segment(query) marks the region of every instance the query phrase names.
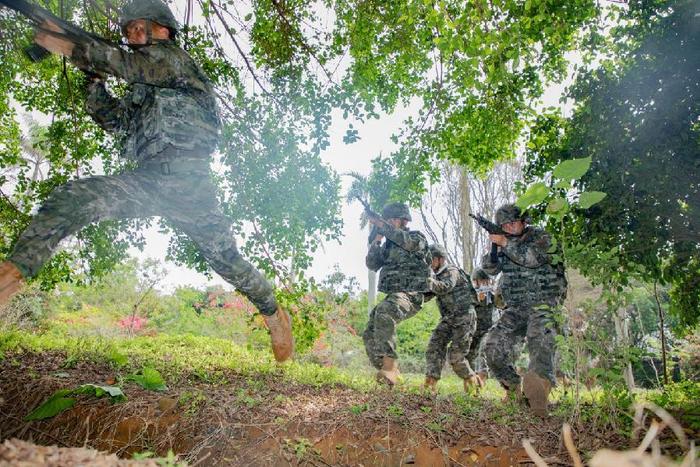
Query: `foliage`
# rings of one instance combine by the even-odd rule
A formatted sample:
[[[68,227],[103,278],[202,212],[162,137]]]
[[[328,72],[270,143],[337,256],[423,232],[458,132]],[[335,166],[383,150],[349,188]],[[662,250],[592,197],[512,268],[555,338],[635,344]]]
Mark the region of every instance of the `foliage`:
[[[68,396],[87,395],[98,398],[107,395],[112,402],[118,402],[124,400],[126,396],[119,387],[90,384],[85,384],[71,390],[65,389],[59,390],[49,397],[46,401],[36,408],[25,417],[26,421],[40,420],[53,417],[74,406],[77,400],[73,397]]]
[[[139,374],[133,374],[129,375],[124,379],[127,381],[133,381],[145,389],[153,391],[167,391],[167,386],[165,385],[165,381],[161,375],[156,369],[149,367],[144,367]]]
[[[670,285],[672,302],[670,313],[677,317],[677,331],[689,331],[700,318],[698,229],[697,225],[698,195],[697,181],[699,132],[697,122],[700,111],[698,96],[698,37],[695,20],[697,2],[651,2],[633,1],[626,9],[615,10],[609,35],[591,35],[587,57],[598,60],[586,63],[570,93],[576,105],[572,118],[565,119],[555,112],[541,115],[528,142],[529,175],[531,179],[545,176],[557,162],[590,157],[592,167],[577,184],[587,191],[602,191],[609,195],[587,213],[578,213],[565,228],[568,235],[579,239],[580,246],[587,251],[580,264],[588,267],[589,277],[623,287],[635,278]]]

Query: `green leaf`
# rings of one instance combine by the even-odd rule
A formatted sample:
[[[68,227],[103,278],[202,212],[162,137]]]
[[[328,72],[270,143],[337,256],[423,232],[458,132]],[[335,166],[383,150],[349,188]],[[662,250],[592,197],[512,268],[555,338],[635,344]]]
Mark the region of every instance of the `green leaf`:
[[[563,198],[556,198],[549,203],[546,209],[547,213],[552,214],[565,214],[568,210],[569,206],[567,200]]]
[[[527,191],[523,195],[519,197],[515,204],[520,208],[524,210],[533,205],[541,203],[549,195],[549,191],[546,185],[542,182],[538,182],[529,187]]]
[[[559,180],[554,186],[555,188],[562,189],[567,189],[571,188],[571,181],[569,180]]]
[[[82,385],[72,392],[75,394],[84,394],[93,395],[98,398],[103,396],[106,394],[114,401],[120,401],[126,399],[126,397],[121,388],[114,386],[100,385],[90,384]]]
[[[128,376],[127,379],[135,382],[145,389],[155,391],[165,391],[168,389],[163,378],[157,370],[148,367],[144,367],[141,372],[141,374],[136,374]]]
[[[601,201],[608,195],[604,192],[594,191],[589,192],[585,192],[581,193],[578,201],[580,208],[587,209]]]
[[[72,390],[63,389],[56,392],[42,404],[25,417],[25,421],[40,420],[53,417],[72,407],[76,402],[75,398],[65,397],[72,393]]]
[[[567,160],[562,162],[556,166],[553,172],[553,177],[563,180],[578,180],[589,170],[592,160],[591,156],[586,158]]]

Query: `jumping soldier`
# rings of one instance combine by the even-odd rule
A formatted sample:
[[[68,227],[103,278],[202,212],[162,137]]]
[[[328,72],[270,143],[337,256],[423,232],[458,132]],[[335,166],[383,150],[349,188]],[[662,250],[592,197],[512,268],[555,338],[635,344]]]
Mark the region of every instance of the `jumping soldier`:
[[[443,246],[435,244],[430,246],[432,261],[431,267],[436,276],[428,278],[429,298],[436,296],[441,318],[431,336],[426,353],[426,372],[425,387],[433,391],[437,391],[437,383],[440,378],[447,354],[453,370],[464,382],[465,391],[472,387],[479,387],[483,384],[471,367],[468,357],[473,336],[477,326],[474,306],[477,300],[475,291],[467,274],[455,265],[449,263],[447,252]]]
[[[522,391],[533,413],[539,416],[546,416],[549,391],[555,383],[554,368],[555,340],[554,311],[564,300],[566,293],[566,281],[562,264],[553,265],[550,250],[553,246],[549,235],[543,230],[528,225],[528,220],[516,205],[508,204],[499,208],[495,215],[495,221],[508,235],[490,235],[490,240],[498,246],[498,254],[495,262],[489,253],[483,257],[482,268],[490,275],[502,274],[500,291],[505,307],[502,316],[487,336],[484,349],[490,371],[508,391],[518,397]],[[514,366],[519,347],[526,336],[529,355],[529,368],[522,381]]]
[[[424,293],[428,292],[428,279],[430,275],[430,254],[426,238],[421,232],[409,230],[407,225],[411,218],[408,206],[402,203],[393,203],[385,206],[381,218],[370,217],[370,221],[376,228],[377,234],[370,245],[366,260],[366,264],[369,269],[380,272],[378,290],[385,293],[387,297],[371,311],[368,323],[363,335],[364,345],[371,364],[378,370],[377,381],[391,386],[395,385],[399,377],[396,347],[396,326],[401,322],[415,315],[421,308],[424,298]]]
[[[0,266],[0,304],[8,301],[25,279],[34,277],[55,251],[60,241],[90,223],[105,219],[162,216],[190,237],[213,269],[250,299],[263,315],[271,334],[273,353],[278,361],[288,360],[294,351],[289,314],[278,306],[271,285],[238,251],[231,229],[231,223],[218,206],[216,189],[209,172],[210,155],[217,146],[221,125],[212,84],[191,57],[173,41],[180,27],[169,8],[160,0],[133,0],[121,10],[120,25],[130,47],[125,49],[89,39],[79,42],[46,31],[61,31],[54,23],[46,22],[35,36],[35,42],[51,52],[65,56],[80,69],[101,75],[111,75],[126,81],[130,87],[126,96],[119,100],[109,94],[102,79],[92,78],[87,91],[87,110],[97,123],[107,131],[125,137],[124,155],[135,162],[136,168],[115,176],[98,176],[72,181],[56,189],[41,208],[18,240],[12,252]]]

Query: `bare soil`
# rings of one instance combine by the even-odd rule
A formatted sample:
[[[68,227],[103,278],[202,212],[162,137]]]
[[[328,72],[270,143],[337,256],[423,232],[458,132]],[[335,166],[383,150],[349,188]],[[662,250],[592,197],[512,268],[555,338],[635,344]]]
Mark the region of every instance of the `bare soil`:
[[[71,409],[49,420],[26,422],[24,417],[57,390],[84,384],[114,384],[117,376],[111,367],[82,362],[71,368],[62,368],[67,358],[59,353],[7,355],[0,363],[0,441],[18,439],[44,446],[91,448],[127,459],[137,452],[149,451],[164,457],[170,450],[192,465],[424,465],[428,466],[457,465],[509,466],[531,464],[520,443],[527,437],[550,465],[571,465],[561,439],[562,419],[554,416],[541,421],[524,410],[505,416],[503,407],[487,402],[469,413],[449,399],[387,390],[366,394],[342,386],[312,387],[283,381],[281,376],[244,376],[231,371],[219,376],[216,383],[202,381],[191,375],[183,375],[163,393],[148,391],[132,383],[120,385],[129,399],[113,405],[109,400],[84,397]],[[630,447],[629,439],[613,432],[581,424],[573,427],[577,445],[587,453],[603,447],[622,449]]]

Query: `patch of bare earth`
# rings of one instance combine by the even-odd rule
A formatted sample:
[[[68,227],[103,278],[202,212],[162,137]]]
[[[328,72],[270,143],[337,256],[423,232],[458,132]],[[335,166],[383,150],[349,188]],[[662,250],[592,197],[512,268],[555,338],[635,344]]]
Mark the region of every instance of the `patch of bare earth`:
[[[0,440],[21,439],[48,446],[92,448],[126,458],[137,452],[150,451],[164,457],[170,449],[191,464],[206,465],[472,465],[503,466],[528,464],[529,460],[521,446],[522,439],[527,438],[550,465],[569,465],[570,461],[561,440],[562,419],[552,417],[542,422],[525,412],[507,417],[497,416],[503,410],[487,402],[467,416],[460,407],[448,400],[385,390],[364,394],[342,386],[317,388],[283,381],[282,375],[251,377],[229,372],[219,384],[203,383],[191,375],[184,375],[177,381],[169,381],[169,391],[162,393],[147,391],[132,383],[121,385],[128,398],[125,402],[114,404],[105,399],[81,398],[75,407],[49,420],[25,422],[24,417],[57,390],[88,383],[113,383],[116,375],[109,367],[82,362],[69,369],[62,368],[66,357],[58,353],[7,355],[0,363]],[[580,425],[575,428],[577,446],[589,452],[603,447],[624,448],[629,446],[628,440],[614,433],[601,433]]]

